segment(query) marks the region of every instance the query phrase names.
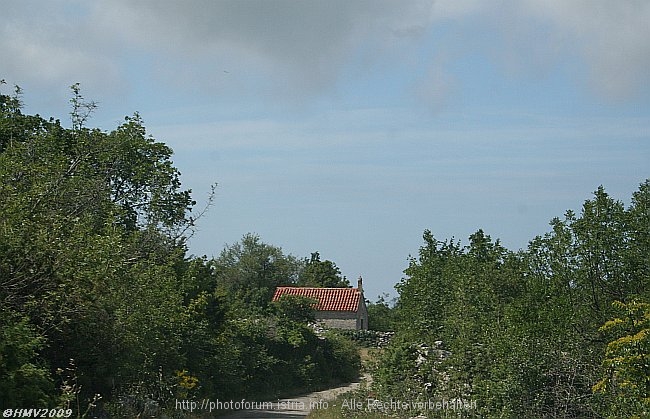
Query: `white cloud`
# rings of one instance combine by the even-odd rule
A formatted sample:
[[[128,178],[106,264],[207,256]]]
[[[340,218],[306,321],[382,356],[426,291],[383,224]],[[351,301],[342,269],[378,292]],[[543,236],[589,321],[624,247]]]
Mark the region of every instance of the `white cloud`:
[[[599,96],[614,101],[642,97],[650,92],[650,3],[643,0],[622,0],[618,1],[598,0],[505,0],[490,2],[475,0],[437,0],[434,5],[432,15],[434,22],[451,21],[469,26],[460,36],[462,44],[469,50],[476,47],[471,38],[484,29],[501,34],[490,52],[499,66],[510,76],[542,78],[552,69],[563,65],[577,57],[583,59],[584,67],[571,69],[578,83],[587,86]]]
[[[610,99],[618,100],[633,96],[637,93],[647,93],[650,86],[650,14],[650,4],[646,1],[628,0],[616,1],[596,0],[565,1],[559,0],[550,1],[528,0],[528,11],[531,15],[545,20],[554,25],[557,30],[564,32],[575,38],[579,51],[586,59],[589,65],[589,82],[598,93]]]
[[[603,97],[616,100],[647,94],[650,81],[650,5],[647,1],[565,0],[540,0],[483,2],[478,0],[417,0],[410,1],[370,0],[293,1],[287,0],[196,0],[189,2],[166,0],[100,0],[89,2],[70,0],[53,0],[45,3],[32,0],[10,0],[3,8],[3,18],[0,24],[0,54],[3,58],[2,78],[37,82],[39,86],[77,82],[109,91],[119,84],[127,87],[134,56],[155,64],[143,70],[151,73],[144,76],[182,89],[190,87],[212,94],[223,91],[255,95],[259,92],[270,97],[285,96],[303,98],[331,90],[361,52],[364,59],[380,66],[399,64],[413,69],[413,78],[428,86],[435,100],[439,100],[440,83],[446,84],[451,77],[449,67],[463,53],[475,52],[486,30],[501,34],[494,39],[491,54],[503,70],[512,74],[536,77],[576,56],[584,59],[586,74],[579,65],[573,75],[579,83],[584,81]],[[456,24],[455,35],[441,39],[432,29],[443,22]],[[432,55],[428,58],[407,60],[404,51]],[[450,60],[437,61],[438,57],[450,55]],[[428,70],[415,69],[424,62]]]
[[[26,1],[11,1],[3,10],[3,18],[0,22],[0,55],[2,59],[0,70],[0,77],[6,79],[8,83],[15,83],[31,89],[47,92],[64,103],[69,95],[64,93],[69,85],[79,82],[88,90],[100,95],[108,95],[114,93],[122,80],[122,70],[113,53],[113,46],[96,31],[86,17],[84,5],[73,1],[55,0],[50,2]]]
[[[384,1],[352,1],[300,2],[283,0],[275,1],[214,1],[208,0],[187,2],[151,0],[131,1],[119,0],[103,2],[94,9],[97,26],[108,30],[115,29],[122,40],[174,57],[186,59],[186,76],[191,76],[193,66],[207,68],[219,73],[224,70],[238,74],[248,74],[253,67],[257,75],[270,76],[284,88],[316,92],[331,86],[337,79],[344,64],[361,44],[367,47],[369,42],[384,45],[388,38],[398,38],[415,34],[428,23],[427,15],[421,12],[429,10],[429,1],[400,2]],[[199,70],[196,75],[207,78],[209,71]]]

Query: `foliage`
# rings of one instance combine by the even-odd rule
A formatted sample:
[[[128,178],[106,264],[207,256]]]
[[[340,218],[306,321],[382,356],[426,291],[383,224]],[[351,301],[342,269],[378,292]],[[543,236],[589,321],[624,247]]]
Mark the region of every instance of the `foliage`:
[[[108,133],[85,126],[97,104],[85,101],[77,84],[73,86],[71,129],[54,120],[23,113],[20,88],[11,95],[0,94],[0,404],[11,406],[72,406],[77,416],[109,412],[118,417],[173,415],[173,399],[207,397],[226,399],[274,397],[356,378],[360,365],[357,347],[339,332],[318,336],[308,324],[313,319],[312,300],[288,299],[270,304],[275,287],[283,285],[350,286],[332,261],[321,261],[318,252],[301,260],[249,233],[214,259],[187,255],[186,241],[194,226],[192,193],[181,188],[180,174],[171,161],[172,149],[148,136],[142,120],[137,113]],[[642,417],[648,415],[648,331],[650,284],[650,179],[640,185],[627,208],[599,187],[578,214],[570,210],[550,222],[550,231],[531,240],[527,248],[513,253],[479,229],[464,246],[453,238],[439,242],[427,229],[417,257],[411,257],[403,280],[395,287],[401,295],[393,308],[381,297],[369,307],[372,328],[397,331],[374,370],[373,398],[419,401],[438,399],[478,401],[478,408],[466,414],[484,417]],[[441,416],[447,412],[419,412]]]
[[[211,262],[216,276],[216,281],[227,290],[234,300],[241,303],[241,310],[262,314],[267,308],[277,286],[294,284],[297,280],[300,264],[297,258],[291,255],[284,255],[281,248],[264,243],[258,235],[246,234],[241,241],[226,247],[217,258]]]
[[[337,339],[321,339],[306,325],[311,316],[307,302],[280,304],[275,314],[269,306],[275,286],[296,283],[303,265],[300,260],[250,234],[212,260],[187,255],[186,242],[197,218],[190,192],[181,188],[180,173],[171,162],[172,149],[147,134],[142,119],[137,113],[109,133],[85,126],[97,104],[84,100],[78,85],[72,86],[71,129],[56,120],[23,113],[20,88],[12,96],[0,94],[0,346],[0,404],[15,407],[71,406],[76,416],[112,414],[116,417],[177,416],[173,400],[198,397],[227,398],[273,396],[285,390],[319,388],[327,383],[348,379],[355,365],[340,357],[350,356]]]
[[[51,405],[54,386],[47,367],[38,357],[39,352],[43,347],[45,339],[37,333],[26,318],[5,308],[0,308],[0,407],[25,408],[41,405]]]
[[[613,305],[620,312],[619,316],[608,321],[599,329],[603,332],[613,336],[613,340],[608,343],[605,352],[605,357],[602,364],[606,375],[593,386],[594,392],[607,396],[604,401],[607,407],[607,411],[611,416],[622,415],[629,417],[646,417],[650,412],[650,304],[634,301],[626,304],[616,300]]]
[[[87,128],[83,125],[92,106],[83,103],[77,87],[73,86],[73,129],[64,128],[59,121],[22,114],[19,96],[1,96],[0,105],[0,215],[0,299],[8,310],[23,314],[39,337],[42,349],[38,352],[52,369],[65,368],[70,359],[76,359],[80,397],[90,401],[96,393],[108,395],[156,373],[159,367],[177,364],[182,357],[179,346],[184,310],[175,270],[177,264],[182,263],[185,250],[183,233],[192,226],[186,214],[193,202],[188,191],[180,190],[179,172],[170,164],[171,149],[147,136],[141,119],[136,115],[110,133]]]
[[[314,322],[315,320],[315,310],[314,308],[317,303],[315,299],[301,296],[291,295],[283,295],[276,301],[272,303],[276,315],[281,319],[285,319],[291,321],[303,323]]]
[[[361,366],[361,361],[357,346],[348,339],[340,335],[335,331],[330,331],[325,336],[323,342],[327,345],[325,351],[327,362],[323,365],[326,365],[325,377],[328,382],[350,382],[358,377]]]
[[[346,277],[342,276],[340,270],[333,261],[326,260],[321,262],[319,252],[314,252],[309,259],[304,259],[304,267],[299,274],[297,285],[308,287],[324,287],[329,288],[350,287],[350,284]]]
[[[434,396],[478,401],[478,415],[486,417],[583,417],[645,415],[648,381],[646,336],[642,303],[613,303],[617,301],[648,301],[650,250],[649,183],[647,179],[634,194],[629,208],[611,198],[601,186],[583,206],[580,215],[568,210],[563,219],[553,218],[550,233],[533,238],[526,251],[510,252],[480,230],[470,236],[468,246],[452,240],[437,241],[430,231],[425,231],[418,258],[412,258],[404,278],[396,287],[400,294],[396,307],[397,333],[379,364],[373,388],[382,398],[398,397],[421,400]],[[602,337],[603,332],[614,334],[614,339],[605,347]],[[607,373],[604,379],[600,370],[601,362]]]
[[[386,299],[389,295],[385,294],[378,297],[377,301],[373,303],[368,301],[367,303],[368,319],[368,326],[369,330],[380,331],[394,331],[396,327],[395,311],[393,307],[390,306]]]

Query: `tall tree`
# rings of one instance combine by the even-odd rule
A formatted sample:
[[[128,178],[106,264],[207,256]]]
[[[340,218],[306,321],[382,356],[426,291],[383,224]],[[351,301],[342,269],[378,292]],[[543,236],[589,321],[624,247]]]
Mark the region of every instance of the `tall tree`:
[[[646,360],[647,356],[646,321],[649,284],[650,186],[647,179],[632,196],[632,203],[627,209],[599,187],[578,214],[570,210],[561,218],[551,219],[551,231],[533,239],[525,251],[509,252],[480,230],[470,236],[470,245],[462,247],[449,241],[438,241],[426,230],[418,258],[412,258],[404,278],[396,287],[400,294],[397,309],[400,315],[394,347],[388,350],[376,380],[378,391],[390,391],[384,397],[405,397],[398,389],[411,388],[410,398],[422,397],[422,387],[435,389],[435,394],[464,399],[477,398],[482,406],[477,414],[489,417],[600,417],[623,411],[643,416],[647,400]],[[441,362],[430,354],[443,355],[437,347],[449,351]],[[410,371],[411,378],[402,377],[399,371]],[[398,378],[403,381],[401,385],[386,382]]]
[[[276,287],[282,285],[291,285],[297,283],[300,261],[292,255],[285,255],[280,247],[275,246],[264,243],[258,235],[248,233],[240,241],[226,247],[217,258],[212,261],[218,285],[225,288],[238,302],[244,304],[246,308],[255,312],[264,310],[268,307]]]
[[[443,323],[448,311],[453,292],[451,272],[454,268],[453,261],[463,253],[460,244],[452,240],[438,241],[428,229],[423,234],[424,244],[419,250],[419,257],[410,259],[408,267],[405,271],[406,276],[395,287],[400,295],[396,308],[401,327],[401,332],[407,335],[409,339],[417,339],[422,338],[431,342],[439,338]]]
[[[319,252],[313,252],[309,259],[304,259],[304,267],[301,271],[298,280],[298,285],[310,287],[350,287],[350,284],[346,277],[341,275],[341,272],[334,262],[327,260],[321,261]]]
[[[0,301],[7,311],[18,313],[32,325],[21,330],[39,332],[39,354],[52,369],[65,369],[71,359],[75,359],[77,380],[85,396],[99,391],[105,398],[119,388],[157,375],[160,367],[170,369],[183,363],[180,347],[184,308],[176,268],[183,261],[185,250],[183,233],[192,226],[188,211],[193,204],[189,191],[182,190],[178,171],[171,163],[171,149],[147,135],[141,119],[136,115],[109,133],[83,125],[94,106],[86,106],[77,87],[73,87],[73,128],[64,128],[59,121],[23,114],[19,94],[12,96],[0,95]]]
[[[368,321],[368,327],[370,330],[381,331],[395,331],[396,326],[395,311],[394,305],[395,301],[393,298],[392,307],[386,299],[388,298],[388,294],[384,293],[383,295],[379,296],[375,302],[367,301]]]

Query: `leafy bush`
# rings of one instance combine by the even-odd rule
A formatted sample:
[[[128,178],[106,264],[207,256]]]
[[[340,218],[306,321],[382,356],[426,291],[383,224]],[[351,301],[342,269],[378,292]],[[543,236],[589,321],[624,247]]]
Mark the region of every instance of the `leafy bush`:
[[[189,190],[181,190],[180,173],[172,164],[172,149],[148,135],[140,115],[136,113],[110,132],[84,126],[96,104],[84,101],[78,85],[72,86],[72,128],[63,126],[60,121],[23,113],[19,88],[13,96],[0,94],[0,339],[0,404],[18,407],[48,406],[75,401],[75,415],[83,416],[101,393],[101,408],[122,417],[168,414],[173,400],[189,397],[227,398],[276,396],[282,392],[320,388],[331,382],[349,380],[358,372],[358,356],[350,344],[336,337],[321,340],[306,324],[314,318],[310,301],[281,302],[272,311],[269,307],[275,286],[296,283],[306,263],[250,234],[212,260],[187,255],[187,238],[197,218],[190,215],[194,203]],[[326,278],[336,267],[314,257],[309,272],[311,279]],[[74,358],[74,369],[67,368]]]
[[[55,400],[54,386],[49,371],[44,362],[39,356],[39,352],[45,344],[45,339],[39,335],[29,323],[27,318],[2,307],[0,311],[0,407],[10,407],[27,408],[37,406],[51,406]]]
[[[374,390],[384,398],[414,398],[431,396],[478,400],[478,410],[472,413],[482,417],[644,417],[648,415],[650,386],[648,366],[648,310],[650,267],[648,256],[650,252],[650,180],[646,180],[633,195],[629,208],[608,196],[601,186],[596,190],[592,199],[585,202],[580,215],[568,210],[563,219],[554,218],[551,222],[552,231],[532,239],[526,251],[511,252],[480,230],[470,236],[467,247],[454,240],[438,241],[430,231],[425,231],[418,257],[411,260],[404,279],[396,287],[400,294],[396,307],[398,323],[396,338],[384,352],[375,375]],[[442,362],[431,361],[430,348],[441,341],[450,355]],[[602,333],[608,335],[606,346]]]
[[[608,415],[614,416],[623,414],[628,417],[644,417],[650,414],[650,304],[634,301],[627,304],[617,301],[612,303],[620,313],[618,317],[608,321],[599,329],[603,332],[608,334],[614,339],[606,345],[605,356],[602,364],[605,376],[592,387],[594,391],[601,399],[605,407],[604,411]]]
[[[348,339],[340,335],[334,331],[328,331],[325,336],[326,347],[325,354],[324,365],[328,366],[328,373],[325,378],[331,381],[336,381],[349,382],[358,378],[361,365],[361,360],[357,346]]]

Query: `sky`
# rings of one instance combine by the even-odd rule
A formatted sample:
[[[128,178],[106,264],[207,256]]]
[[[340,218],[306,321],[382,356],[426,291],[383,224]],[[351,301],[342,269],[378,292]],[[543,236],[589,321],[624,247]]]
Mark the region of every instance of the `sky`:
[[[480,228],[511,250],[525,249],[530,239],[549,231],[548,221],[569,209],[578,210],[599,186],[627,205],[631,195],[650,174],[650,24],[650,2],[630,0],[440,0],[436,1],[386,0],[197,0],[189,1],[153,0],[4,0],[0,17],[0,79],[7,80],[2,93],[10,93],[12,84],[21,86],[27,112],[69,120],[70,85],[80,83],[83,96],[99,105],[89,125],[109,131],[117,127],[125,116],[140,113],[151,136],[171,146],[185,188],[191,188],[199,210],[205,204],[211,185],[217,183],[215,200],[190,241],[190,253],[211,257],[249,232],[299,258],[318,251],[322,259],[333,260],[352,284],[362,275],[366,297],[373,301],[381,294],[397,295],[393,287],[404,275],[410,255],[416,256],[426,228],[440,240],[453,238],[467,244],[467,237]]]

